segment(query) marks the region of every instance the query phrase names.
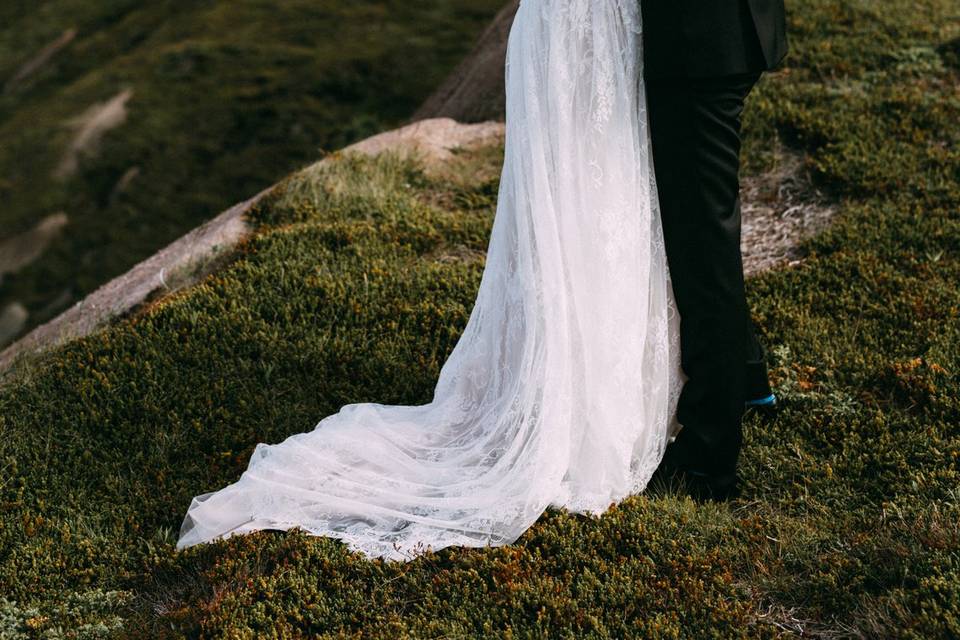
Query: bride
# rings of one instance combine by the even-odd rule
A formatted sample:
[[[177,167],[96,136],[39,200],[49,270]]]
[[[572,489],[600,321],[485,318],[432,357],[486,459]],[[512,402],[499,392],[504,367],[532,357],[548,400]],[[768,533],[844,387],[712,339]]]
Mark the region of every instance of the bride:
[[[261,529],[302,529],[311,534],[336,538],[368,556],[400,560],[452,545],[477,546],[511,544],[550,506],[593,515],[645,487],[663,455],[669,439],[679,431],[675,409],[684,378],[680,365],[678,318],[673,299],[658,208],[642,74],[640,3],[634,0],[522,0],[509,36],[506,65],[506,139],[497,207],[476,302],[463,333],[441,369],[431,403],[412,407],[357,402],[321,420],[313,430],[293,435],[277,445],[257,444],[247,469],[233,485],[193,498],[181,529],[178,548]]]

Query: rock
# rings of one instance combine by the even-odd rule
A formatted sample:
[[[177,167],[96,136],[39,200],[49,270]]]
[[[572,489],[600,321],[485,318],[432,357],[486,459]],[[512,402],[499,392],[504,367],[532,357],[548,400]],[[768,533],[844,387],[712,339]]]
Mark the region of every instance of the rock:
[[[250,232],[243,215],[262,197],[268,193],[269,189],[233,207],[187,234],[122,275],[110,281],[49,322],[38,327],[0,353],[0,377],[22,356],[30,355],[45,349],[89,334],[119,316],[130,311],[148,299],[153,293],[171,291],[197,281],[215,267],[220,257],[238,244]]]
[[[95,156],[100,142],[105,134],[124,123],[127,117],[127,103],[134,95],[132,89],[125,89],[106,102],[96,104],[87,109],[83,114],[67,123],[75,132],[74,138],[54,172],[54,177],[60,180],[64,180],[77,173],[81,156]]]
[[[480,37],[473,50],[454,70],[438,88],[413,115],[412,121],[438,117],[448,117],[466,123],[488,120],[503,120],[505,109],[504,69],[508,36],[519,5],[519,0],[511,0],[497,15]]]
[[[107,283],[49,322],[38,327],[0,353],[0,378],[20,359],[70,340],[87,335],[118,317],[131,311],[158,293],[169,292],[197,282],[219,264],[219,258],[241,242],[251,232],[244,216],[256,203],[275,188],[270,187],[254,197],[235,206],[177,240],[124,274]],[[452,150],[459,147],[467,148],[497,142],[503,135],[503,123],[462,124],[448,118],[437,118],[414,123],[393,131],[385,132],[351,145],[341,151],[373,155],[387,150],[418,153],[427,166],[437,166],[452,156]],[[330,160],[324,158],[312,168]]]
[[[38,258],[68,223],[68,216],[64,213],[60,212],[47,217],[31,230],[5,240],[0,241],[0,282],[5,274],[15,273],[28,265]]]
[[[494,143],[504,136],[504,123],[492,121],[472,124],[465,124],[446,117],[418,121],[400,128],[373,136],[345,148],[342,152],[356,152],[373,155],[389,150],[401,153],[408,152],[418,153],[428,167],[441,164],[453,158],[452,150],[459,148],[470,148]]]

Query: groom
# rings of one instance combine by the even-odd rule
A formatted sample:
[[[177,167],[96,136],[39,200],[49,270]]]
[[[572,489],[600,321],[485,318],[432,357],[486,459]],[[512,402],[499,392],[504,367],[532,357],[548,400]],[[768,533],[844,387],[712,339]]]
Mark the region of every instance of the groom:
[[[741,114],[744,101],[763,71],[774,68],[786,53],[784,0],[640,0],[643,18],[645,77],[655,170],[669,267],[681,322],[681,362],[688,379],[679,398],[678,421],[684,426],[667,450],[658,475],[680,476],[694,496],[724,500],[737,494],[736,466],[742,441],[742,418],[746,404],[772,403],[763,350],[753,332],[745,295],[740,240],[739,166]]]

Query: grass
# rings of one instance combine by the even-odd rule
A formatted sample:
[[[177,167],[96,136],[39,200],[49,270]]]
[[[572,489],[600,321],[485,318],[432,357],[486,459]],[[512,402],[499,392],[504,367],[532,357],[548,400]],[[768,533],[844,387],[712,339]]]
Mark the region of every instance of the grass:
[[[772,422],[748,419],[742,465],[745,496],[730,505],[698,505],[664,488],[629,498],[597,520],[551,510],[513,546],[481,550],[448,549],[405,565],[366,561],[329,539],[265,531],[175,553],[176,531],[191,496],[231,482],[244,469],[254,444],[305,430],[348,401],[427,402],[442,363],[465,324],[479,281],[494,206],[498,149],[462,155],[443,178],[429,177],[411,161],[341,157],[325,169],[297,174],[255,212],[259,230],[227,268],[102,333],[71,343],[0,395],[0,618],[10,637],[273,637],[734,638],[812,637],[955,638],[960,634],[960,134],[960,71],[956,58],[960,19],[952,0],[812,1],[790,7],[792,50],[786,69],[758,86],[746,116],[746,170],[766,170],[784,144],[805,150],[809,170],[841,209],[832,228],[807,243],[801,265],[751,279],[748,295],[771,352],[771,370],[783,407]]]
[[[48,0],[33,3],[5,2],[0,14],[0,239],[30,228],[44,216],[63,210],[70,218],[68,229],[33,266],[0,282],[0,308],[17,299],[32,314],[28,327],[46,321],[93,289],[237,201],[250,196],[325,152],[394,126],[406,119],[459,61],[501,4],[496,0],[469,1],[329,0],[249,0],[188,2],[112,0]],[[127,121],[104,136],[95,155],[82,155],[78,173],[65,181],[52,177],[75,133],[69,124],[93,105],[105,102],[125,89],[131,90]],[[77,30],[75,41],[8,93],[2,86],[39,52],[71,27]]]

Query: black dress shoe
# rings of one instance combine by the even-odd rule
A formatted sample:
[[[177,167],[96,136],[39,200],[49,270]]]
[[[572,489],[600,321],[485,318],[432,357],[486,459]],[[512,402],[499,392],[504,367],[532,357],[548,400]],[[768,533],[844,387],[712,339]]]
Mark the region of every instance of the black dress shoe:
[[[724,502],[739,497],[740,493],[738,478],[736,474],[712,475],[696,471],[679,469],[674,474],[688,495],[696,501],[701,502],[711,501],[718,502]]]
[[[663,459],[651,478],[651,484],[677,488],[698,502],[712,501],[721,502],[736,498],[740,495],[739,480],[735,472],[719,474],[712,474],[693,468],[689,461],[685,459],[684,453],[681,447],[673,445],[667,447]]]

